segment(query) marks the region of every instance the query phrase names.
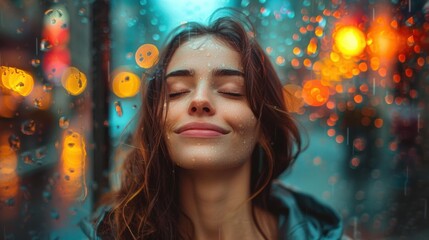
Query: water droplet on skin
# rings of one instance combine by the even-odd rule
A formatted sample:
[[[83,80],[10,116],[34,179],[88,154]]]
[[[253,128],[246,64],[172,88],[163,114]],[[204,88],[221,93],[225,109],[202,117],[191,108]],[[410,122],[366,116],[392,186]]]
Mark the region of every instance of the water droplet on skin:
[[[33,135],[35,133],[36,129],[36,125],[34,120],[28,120],[24,122],[23,122],[21,126],[21,132],[26,135]]]
[[[67,129],[69,126],[69,122],[68,118],[63,116],[63,118],[62,116],[59,120],[59,124],[60,128],[65,129]]]
[[[9,139],[8,139],[10,147],[14,150],[15,150],[15,151],[20,149],[20,144],[21,144],[20,140],[18,136],[14,134],[13,133],[10,137],[9,135]]]

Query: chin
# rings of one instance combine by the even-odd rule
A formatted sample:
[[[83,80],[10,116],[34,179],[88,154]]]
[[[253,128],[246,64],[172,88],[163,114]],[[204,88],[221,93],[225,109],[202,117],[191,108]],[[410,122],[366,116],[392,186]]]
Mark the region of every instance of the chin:
[[[218,156],[210,157],[209,153],[202,156],[195,156],[195,155],[187,157],[181,158],[176,158],[172,161],[179,167],[183,169],[190,170],[215,170],[213,171],[232,169],[244,165],[247,161],[243,159],[232,159],[222,158]]]

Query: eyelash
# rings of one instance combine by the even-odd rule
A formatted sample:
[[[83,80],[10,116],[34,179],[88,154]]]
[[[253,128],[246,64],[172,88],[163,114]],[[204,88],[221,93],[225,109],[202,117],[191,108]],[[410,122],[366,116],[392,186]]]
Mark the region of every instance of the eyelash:
[[[242,97],[243,95],[239,93],[233,92],[229,92],[219,91],[219,93],[224,94],[235,97]]]
[[[180,91],[182,92],[177,92],[169,93],[169,97],[172,98],[177,97],[183,94],[189,92],[187,91]]]

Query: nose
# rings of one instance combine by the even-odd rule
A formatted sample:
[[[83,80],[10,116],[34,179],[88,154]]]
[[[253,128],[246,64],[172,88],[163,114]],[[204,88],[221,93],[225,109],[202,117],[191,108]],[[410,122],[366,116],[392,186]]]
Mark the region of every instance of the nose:
[[[188,112],[191,115],[206,115],[210,116],[215,114],[215,109],[212,102],[210,94],[210,89],[207,88],[203,86],[199,86],[195,91],[191,101],[189,105]]]

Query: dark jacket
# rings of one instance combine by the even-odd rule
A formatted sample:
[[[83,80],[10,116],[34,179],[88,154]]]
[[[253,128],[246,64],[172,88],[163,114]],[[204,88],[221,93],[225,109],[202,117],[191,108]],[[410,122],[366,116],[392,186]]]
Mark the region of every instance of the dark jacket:
[[[272,203],[274,208],[278,210],[279,220],[278,218],[279,230],[279,239],[284,240],[336,240],[342,238],[343,228],[342,222],[338,215],[330,208],[309,195],[293,191],[289,188],[279,181],[274,181],[272,185]],[[82,222],[81,227],[90,239],[114,239],[106,235],[105,215],[110,211],[107,208],[99,210],[101,216],[95,226],[95,230],[87,223]],[[103,238],[95,237],[96,233],[104,232]]]
[[[316,199],[306,194],[297,192],[291,190],[278,180],[272,183],[272,195],[274,204],[276,204],[276,209],[279,209],[279,239],[296,240],[312,239],[323,240],[336,240],[342,238],[343,230],[342,222],[338,215],[329,207],[316,200]]]

